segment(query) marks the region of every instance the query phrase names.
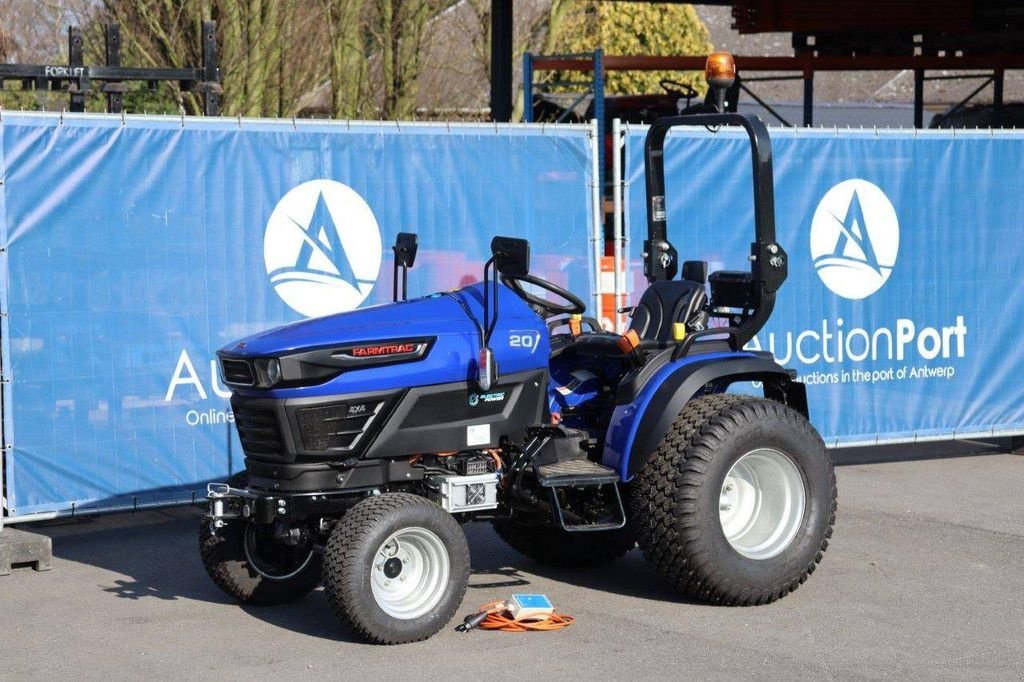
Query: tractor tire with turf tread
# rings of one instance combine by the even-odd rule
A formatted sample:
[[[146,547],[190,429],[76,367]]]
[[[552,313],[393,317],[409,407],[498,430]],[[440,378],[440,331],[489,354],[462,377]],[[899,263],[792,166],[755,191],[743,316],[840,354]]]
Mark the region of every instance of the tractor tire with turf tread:
[[[377,644],[393,645],[425,640],[438,632],[451,620],[460,606],[467,586],[470,570],[470,558],[468,544],[461,527],[455,518],[432,501],[410,493],[385,493],[367,498],[350,509],[334,528],[327,542],[323,565],[323,580],[329,605],[344,628],[364,641]],[[373,569],[373,560],[382,543],[395,531],[411,526],[418,526],[433,531],[444,543],[449,559],[449,578],[444,596],[434,609],[419,618],[408,620],[393,618],[378,606],[372,593],[370,573]]]
[[[630,515],[641,551],[656,570],[680,592],[705,603],[748,606],[773,602],[798,588],[816,568],[828,546],[838,505],[834,469],[820,436],[802,415],[777,401],[730,394],[716,394],[691,400],[681,411],[656,451],[650,456],[633,482]],[[732,548],[721,527],[718,508],[723,478],[740,457],[758,447],[775,447],[788,455],[802,472],[806,501],[803,520],[793,540],[776,556],[762,560],[747,558]]]
[[[215,534],[210,531],[208,519],[204,519],[200,529],[199,540],[201,560],[208,575],[222,591],[243,605],[260,606],[280,605],[298,600],[317,588],[321,580],[320,557],[313,552],[304,568],[292,577],[280,580],[271,580],[254,570],[248,559],[244,545],[247,522],[238,520],[230,521]]]

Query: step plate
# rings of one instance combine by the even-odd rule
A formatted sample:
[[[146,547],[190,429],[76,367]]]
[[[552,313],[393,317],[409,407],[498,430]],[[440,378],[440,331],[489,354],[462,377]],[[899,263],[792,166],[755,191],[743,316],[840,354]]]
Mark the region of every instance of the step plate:
[[[602,485],[610,483],[616,483],[620,480],[618,475],[613,469],[583,458],[562,461],[535,467],[539,485],[546,487],[581,486],[592,485]]]

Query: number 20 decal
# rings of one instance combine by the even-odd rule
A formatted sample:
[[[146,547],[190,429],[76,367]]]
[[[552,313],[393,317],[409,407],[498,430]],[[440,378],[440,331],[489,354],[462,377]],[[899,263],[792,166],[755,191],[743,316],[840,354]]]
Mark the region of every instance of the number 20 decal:
[[[513,348],[517,348],[528,349],[531,354],[536,351],[539,344],[540,336],[539,332],[533,331],[523,331],[511,330],[509,336],[509,345]]]

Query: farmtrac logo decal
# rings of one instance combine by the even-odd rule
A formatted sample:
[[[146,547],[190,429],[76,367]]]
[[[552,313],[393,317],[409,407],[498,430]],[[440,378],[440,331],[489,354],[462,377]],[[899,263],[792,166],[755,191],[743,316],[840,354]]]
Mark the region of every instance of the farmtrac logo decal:
[[[895,265],[899,247],[899,225],[895,209],[883,191],[875,185],[863,179],[850,179],[835,185],[821,199],[813,216],[810,235],[810,250],[818,276],[830,290],[841,297],[853,300],[861,300],[877,292],[887,281]]]
[[[289,191],[279,200],[267,223],[264,238],[264,259],[267,273],[278,296],[296,312],[306,317],[318,317],[356,309],[371,292],[380,271],[383,247],[379,226],[369,205],[355,190],[339,182],[325,179],[317,179],[300,184]]]

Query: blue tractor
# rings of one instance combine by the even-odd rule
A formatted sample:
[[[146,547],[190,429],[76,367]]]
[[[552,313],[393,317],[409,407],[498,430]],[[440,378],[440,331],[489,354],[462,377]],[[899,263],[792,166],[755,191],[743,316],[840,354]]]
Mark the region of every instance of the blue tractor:
[[[822,440],[809,422],[805,386],[768,354],[743,349],[768,319],[787,272],[787,255],[775,239],[770,139],[762,121],[732,112],[662,118],[652,125],[646,141],[648,236],[643,248],[648,287],[630,313],[630,329],[624,336],[600,330],[576,295],[529,272],[529,246],[524,240],[496,237],[480,283],[411,300],[404,295],[407,268],[415,261],[416,237],[403,233],[395,247],[395,302],[280,327],[230,344],[218,353],[223,381],[233,389],[231,403],[246,462],[245,473],[226,484],[212,484],[200,538],[202,560],[215,584],[243,604],[278,604],[299,598],[323,583],[330,606],[344,626],[367,641],[394,644],[426,639],[450,622],[462,602],[471,567],[462,522],[487,520],[511,547],[539,563],[583,567],[615,560],[636,546],[674,589],[699,600],[723,605],[763,605],[794,591],[813,572],[828,544],[836,509],[835,474]],[[752,145],[755,235],[748,272],[707,272],[706,262],[682,263],[667,236],[663,156],[666,132],[676,125],[742,126]],[[755,382],[763,398],[734,391]]]

